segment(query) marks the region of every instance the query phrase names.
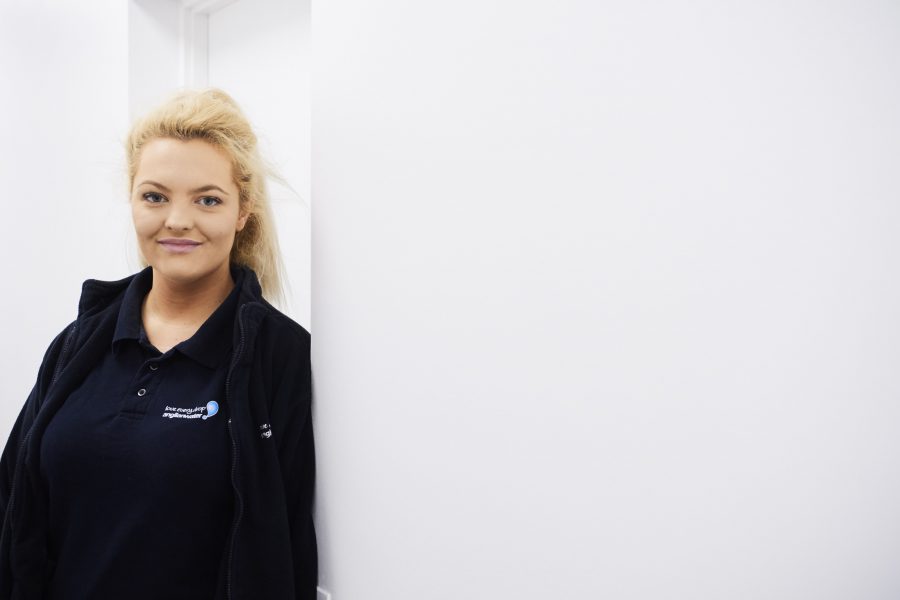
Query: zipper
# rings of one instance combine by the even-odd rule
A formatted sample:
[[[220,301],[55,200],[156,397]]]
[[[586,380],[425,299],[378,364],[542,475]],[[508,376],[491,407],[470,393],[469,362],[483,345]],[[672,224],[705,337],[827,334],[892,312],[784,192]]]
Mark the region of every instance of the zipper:
[[[240,342],[226,377],[225,388],[225,399],[229,414],[227,425],[232,447],[231,481],[236,500],[235,507],[235,516],[232,527],[226,574],[226,596],[228,600],[232,600],[232,592],[231,583],[233,558],[237,532],[243,509],[243,502],[237,482],[237,475],[236,471],[238,452],[237,444],[234,436],[232,422],[232,407],[229,396],[231,375],[239,359],[244,347],[245,335],[242,317],[245,304],[239,307],[238,314],[238,320],[240,335]]]
[[[13,477],[11,485],[10,494],[3,520],[3,527],[6,528],[7,524],[12,525],[11,520],[11,516],[15,505],[17,485],[24,459],[24,450],[32,435],[34,423],[37,419],[45,404],[42,404],[34,420],[19,445]],[[50,391],[58,378],[65,363],[70,342],[77,327],[77,319],[67,334],[50,383],[44,396],[48,395]]]

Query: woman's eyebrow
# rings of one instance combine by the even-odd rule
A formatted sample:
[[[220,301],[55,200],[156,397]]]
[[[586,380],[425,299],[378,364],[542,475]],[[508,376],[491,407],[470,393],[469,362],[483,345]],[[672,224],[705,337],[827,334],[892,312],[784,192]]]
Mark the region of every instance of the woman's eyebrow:
[[[225,195],[228,195],[228,192],[219,187],[215,185],[209,184],[195,189],[190,191],[189,193],[196,193],[209,191],[216,190],[220,192]],[[172,191],[165,186],[157,182],[150,180],[145,180],[138,185],[150,184],[157,187],[161,189],[165,192],[169,193]]]

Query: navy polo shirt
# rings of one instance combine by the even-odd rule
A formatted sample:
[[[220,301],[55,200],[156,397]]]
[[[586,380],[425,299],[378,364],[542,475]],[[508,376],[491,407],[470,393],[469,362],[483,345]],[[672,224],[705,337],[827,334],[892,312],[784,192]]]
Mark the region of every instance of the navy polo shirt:
[[[50,526],[49,551],[55,568],[50,585],[50,598],[67,600],[94,599],[166,600],[212,598],[233,515],[233,494],[230,478],[231,446],[223,403],[225,381],[231,356],[235,312],[243,271],[231,267],[235,285],[230,294],[193,336],[161,354],[148,340],[141,319],[141,303],[152,286],[152,267],[147,267],[136,275],[125,292],[110,349],[51,419],[41,444],[41,470],[48,493]]]

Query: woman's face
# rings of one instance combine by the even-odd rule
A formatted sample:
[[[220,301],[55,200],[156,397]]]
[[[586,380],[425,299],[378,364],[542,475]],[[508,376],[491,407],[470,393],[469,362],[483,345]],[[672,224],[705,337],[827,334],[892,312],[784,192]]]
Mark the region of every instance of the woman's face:
[[[225,152],[202,140],[183,141],[170,138],[159,138],[146,143],[142,149],[131,195],[133,221],[140,249],[154,273],[173,281],[187,283],[212,275],[218,270],[228,273],[228,263],[236,232],[244,227],[248,215],[239,209],[238,189],[233,180],[231,162]]]

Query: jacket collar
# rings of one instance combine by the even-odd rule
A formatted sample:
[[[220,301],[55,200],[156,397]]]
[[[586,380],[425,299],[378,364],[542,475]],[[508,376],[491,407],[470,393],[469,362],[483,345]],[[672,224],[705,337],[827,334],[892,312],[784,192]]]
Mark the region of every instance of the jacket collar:
[[[79,300],[78,321],[84,321],[94,315],[110,310],[118,310],[123,302],[126,291],[134,280],[153,267],[148,266],[141,271],[118,280],[109,281],[94,279],[88,279],[83,282],[81,295]],[[237,291],[237,308],[244,304],[251,303],[258,303],[265,304],[258,278],[254,270],[248,266],[232,263],[231,267],[233,276],[237,271],[238,275],[235,279]]]

